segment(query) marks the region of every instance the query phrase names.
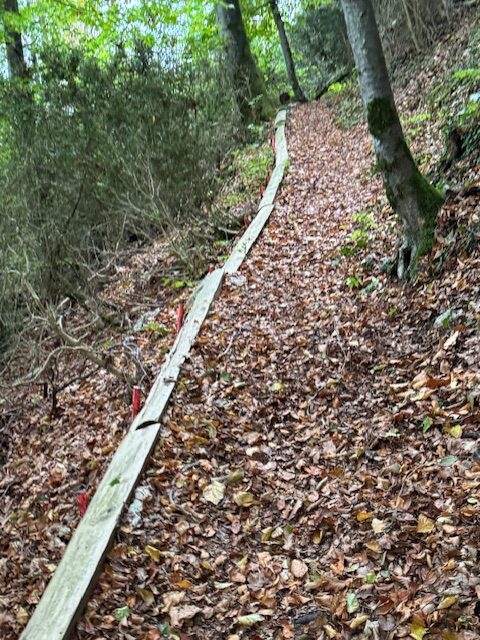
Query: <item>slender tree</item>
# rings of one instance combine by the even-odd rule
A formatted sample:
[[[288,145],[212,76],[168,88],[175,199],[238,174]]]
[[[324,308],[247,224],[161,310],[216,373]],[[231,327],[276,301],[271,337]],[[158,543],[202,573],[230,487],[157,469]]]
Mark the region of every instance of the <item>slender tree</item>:
[[[263,77],[251,52],[245,28],[239,0],[228,0],[228,2],[221,2],[216,5],[216,15],[224,38],[228,65],[233,86],[236,93],[240,110],[245,121],[250,121],[258,116],[262,119],[267,119],[273,114]]]
[[[442,196],[420,172],[407,146],[394,100],[371,0],[341,0],[349,38],[359,76],[359,83],[364,104],[366,109],[369,130],[373,138],[379,167],[381,171],[389,202],[402,221],[404,230],[403,242],[399,254],[397,273],[401,279],[410,271],[418,257],[429,252],[433,246],[437,215],[443,201]]]
[[[4,21],[5,39],[7,59],[10,78],[23,78],[27,76],[27,67],[25,62],[22,39],[21,33],[16,28],[12,28],[9,23],[9,14],[19,15],[18,0],[4,0]]]
[[[286,33],[284,24],[278,5],[277,0],[269,0],[269,2],[272,13],[278,32],[283,55],[284,57],[287,73],[289,81],[294,93],[296,100],[300,102],[306,102],[306,99],[298,80],[290,46]]]

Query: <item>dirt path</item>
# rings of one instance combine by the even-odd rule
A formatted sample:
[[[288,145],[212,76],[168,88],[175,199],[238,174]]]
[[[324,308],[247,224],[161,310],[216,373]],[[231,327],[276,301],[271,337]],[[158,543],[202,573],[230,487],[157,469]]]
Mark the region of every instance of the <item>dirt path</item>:
[[[139,524],[124,519],[108,563],[76,633],[76,638],[197,639],[277,638],[348,638],[352,637],[401,638],[430,627],[435,638],[476,638],[477,595],[480,591],[477,562],[480,469],[474,454],[476,443],[450,428],[475,425],[479,412],[467,397],[478,382],[478,338],[469,325],[440,331],[433,322],[445,308],[478,299],[478,257],[446,281],[421,282],[404,291],[379,271],[380,258],[392,251],[393,221],[385,214],[372,223],[367,211],[382,194],[380,180],[371,178],[370,142],[363,126],[343,133],[335,126],[326,105],[314,104],[294,109],[287,129],[291,166],[269,226],[238,275],[227,283],[183,372],[158,448],[141,486],[150,490]],[[341,252],[358,242],[351,233],[362,228],[366,246],[347,258]]]

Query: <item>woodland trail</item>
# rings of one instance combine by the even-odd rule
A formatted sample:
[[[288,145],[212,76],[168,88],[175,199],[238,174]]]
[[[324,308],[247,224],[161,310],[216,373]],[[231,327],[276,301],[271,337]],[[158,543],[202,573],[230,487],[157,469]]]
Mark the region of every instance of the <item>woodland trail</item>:
[[[355,226],[353,216],[376,202],[381,195],[380,181],[371,177],[370,141],[363,126],[345,132],[335,127],[328,107],[319,103],[295,108],[289,117],[287,131],[291,166],[269,224],[238,274],[226,283],[184,369],[153,459],[142,486],[152,491],[139,524],[134,529],[125,517],[114,548],[76,633],[77,638],[168,638],[169,623],[179,638],[351,638],[361,630],[371,638],[400,638],[427,627],[438,629],[438,637],[477,638],[466,622],[460,636],[440,635],[455,631],[462,613],[471,622],[480,582],[476,558],[479,474],[472,457],[475,441],[457,439],[440,428],[422,434],[422,422],[434,395],[439,410],[434,420],[447,421],[439,402],[460,408],[478,350],[474,334],[452,337],[468,367],[453,366],[431,319],[441,310],[442,297],[418,287],[404,290],[378,273],[379,256],[388,254],[390,242],[379,229],[366,254],[342,260],[340,249],[348,243]],[[362,293],[345,284],[363,257]],[[202,499],[202,491],[216,481],[218,506]],[[127,605],[131,614],[119,625],[114,613]],[[158,630],[159,618],[166,620],[163,637]],[[388,217],[378,227],[392,227]]]
[[[162,640],[170,638],[208,640],[319,638],[423,638],[467,640],[478,638],[480,585],[478,559],[480,500],[480,466],[477,446],[480,388],[478,322],[480,315],[480,257],[477,250],[451,239],[451,230],[474,228],[480,219],[477,196],[453,196],[442,212],[434,256],[423,264],[415,283],[400,286],[380,270],[381,261],[393,251],[396,224],[385,202],[379,177],[372,177],[371,141],[363,124],[345,132],[336,126],[328,100],[292,108],[286,121],[290,166],[268,224],[238,273],[228,277],[182,371],[162,428],[161,438],[138,489],[146,497],[136,522],[125,513],[105,566],[73,637],[84,639]],[[63,401],[78,411],[45,430],[39,414],[17,432],[18,452],[9,462],[2,522],[7,525],[6,557],[0,561],[0,634],[8,640],[17,638],[65,547],[60,530],[76,525],[71,493],[84,481],[92,491],[115,444],[121,436],[122,400],[107,376],[99,373],[101,408],[92,409],[92,395],[70,393]],[[456,321],[434,323],[447,309],[455,310]],[[54,467],[62,459],[66,471],[58,480]],[[44,497],[49,510],[39,514],[35,504]],[[93,478],[83,468],[93,460]]]
[[[329,107],[317,103],[295,108],[288,117],[287,135],[291,165],[270,222],[239,273],[227,281],[183,370],[162,431],[162,437],[141,485],[151,493],[136,527],[125,516],[106,567],[76,632],[76,638],[230,638],[351,638],[362,630],[367,638],[400,638],[427,627],[438,630],[438,637],[473,638],[479,578],[476,560],[479,472],[474,458],[475,440],[453,438],[441,425],[465,422],[471,413],[465,398],[478,373],[478,342],[470,331],[442,335],[433,323],[449,295],[449,306],[468,287],[479,296],[475,271],[463,274],[463,288],[447,277],[442,294],[437,281],[427,288],[421,283],[404,290],[379,272],[380,258],[391,252],[393,220],[383,215],[365,251],[343,259],[341,251],[358,225],[353,216],[377,202],[382,193],[379,180],[371,176],[370,140],[363,126],[345,132],[335,127]],[[454,364],[449,358],[448,343],[457,345]],[[463,614],[461,635],[444,635],[457,629]],[[430,419],[433,426],[426,434],[421,429]]]

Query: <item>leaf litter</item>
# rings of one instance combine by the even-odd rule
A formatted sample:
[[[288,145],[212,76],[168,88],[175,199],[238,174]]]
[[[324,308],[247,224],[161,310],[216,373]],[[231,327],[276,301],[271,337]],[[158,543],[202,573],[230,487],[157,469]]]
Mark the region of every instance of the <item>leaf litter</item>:
[[[127,602],[137,617],[129,616],[123,638],[146,638],[161,627],[165,638],[412,638],[474,639],[479,625],[478,519],[480,512],[480,465],[476,442],[479,419],[478,319],[480,259],[478,249],[458,254],[450,268],[439,271],[435,258],[423,261],[416,281],[404,287],[381,271],[381,258],[391,253],[397,223],[384,203],[380,179],[371,177],[370,143],[363,125],[345,133],[334,126],[329,108],[318,103],[294,108],[288,120],[288,140],[292,163],[270,224],[242,268],[242,284],[227,282],[184,368],[145,480],[152,496],[137,528],[122,521],[113,551],[76,632],[77,638],[120,637],[110,613]],[[362,253],[342,256],[362,210],[375,210],[375,229]],[[439,234],[454,218],[467,224],[478,220],[478,199],[455,199],[448,202],[439,221]],[[182,595],[178,608],[189,616],[168,618],[157,600],[149,605],[134,590],[139,588]],[[434,321],[447,306],[462,309],[463,315],[453,326],[437,327]],[[160,550],[158,560],[143,551],[150,543]],[[346,283],[355,273],[361,286],[353,288]],[[165,497],[175,481],[175,504]]]
[[[156,449],[129,512],[124,515],[98,584],[74,633],[75,638],[175,639],[302,638],[432,638],[468,640],[478,637],[479,617],[478,521],[480,513],[480,453],[477,444],[480,419],[479,335],[480,289],[478,245],[459,233],[452,243],[452,230],[477,228],[480,221],[479,191],[452,193],[440,216],[437,242],[432,257],[422,262],[416,281],[405,287],[390,280],[380,267],[382,259],[393,252],[396,223],[384,199],[380,180],[371,176],[371,144],[363,125],[346,132],[335,127],[329,107],[321,102],[294,108],[286,126],[291,162],[272,220],[237,276],[226,283],[182,373]],[[10,489],[31,471],[30,448],[20,455],[1,483],[8,500],[1,513],[6,542],[0,566],[0,578],[6,586],[0,597],[0,629],[7,640],[19,635],[55,567],[76,522],[68,495],[84,484],[93,487],[121,435],[125,416],[106,379],[98,382],[97,394],[105,400],[105,415],[92,412],[93,397],[80,388],[71,401],[77,417],[90,414],[95,435],[84,445],[71,429],[64,456],[52,455],[53,464],[41,463],[58,446],[46,427],[32,436],[39,457],[29,486]],[[373,215],[366,245],[350,252],[361,215]]]

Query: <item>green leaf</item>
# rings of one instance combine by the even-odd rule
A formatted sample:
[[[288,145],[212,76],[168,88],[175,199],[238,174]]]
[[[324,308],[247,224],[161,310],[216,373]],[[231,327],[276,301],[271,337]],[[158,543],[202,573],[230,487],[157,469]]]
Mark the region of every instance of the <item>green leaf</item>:
[[[425,433],[430,429],[433,424],[433,419],[430,417],[425,417],[423,421],[423,433]]]
[[[359,610],[360,606],[360,605],[359,601],[355,592],[349,592],[346,597],[347,611],[350,614],[354,613]]]
[[[125,618],[128,618],[130,614],[130,610],[128,606],[127,606],[115,609],[115,620],[120,621]]]
[[[458,457],[454,455],[447,455],[438,462],[439,465],[443,467],[448,467],[453,465],[454,464],[458,461]]]

